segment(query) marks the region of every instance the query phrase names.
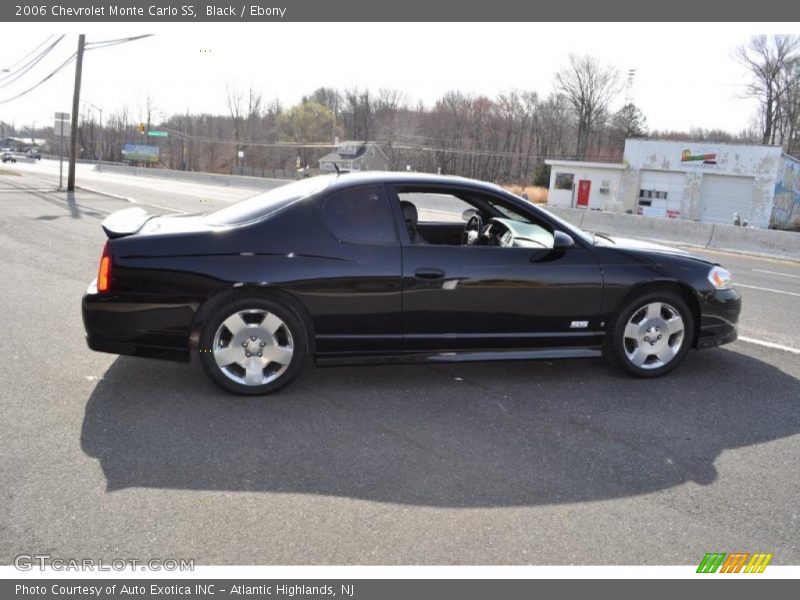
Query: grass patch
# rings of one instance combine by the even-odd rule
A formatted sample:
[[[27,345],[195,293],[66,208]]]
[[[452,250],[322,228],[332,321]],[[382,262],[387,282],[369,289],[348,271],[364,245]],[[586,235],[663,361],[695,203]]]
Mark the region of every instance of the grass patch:
[[[19,172],[9,171],[10,170],[0,168],[0,176],[10,175],[11,176],[19,176]]]
[[[508,185],[503,187],[508,191],[521,197],[524,192],[530,202],[537,204],[546,204],[548,196],[548,188],[539,186]]]

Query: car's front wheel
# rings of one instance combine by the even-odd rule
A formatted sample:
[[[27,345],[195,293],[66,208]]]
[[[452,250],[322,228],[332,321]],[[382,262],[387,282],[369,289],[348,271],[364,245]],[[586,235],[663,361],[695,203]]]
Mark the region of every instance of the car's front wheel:
[[[247,395],[256,395],[272,393],[291,383],[301,371],[308,353],[307,331],[302,322],[291,309],[268,298],[253,297],[235,300],[222,306],[207,322],[201,333],[199,352],[202,365],[212,381],[227,391]]]
[[[654,377],[666,374],[678,366],[690,348],[694,333],[694,322],[692,314],[684,299],[677,293],[668,290],[645,292],[630,299],[619,310],[609,333],[610,337],[607,341],[606,350],[610,357],[629,374],[640,377]]]

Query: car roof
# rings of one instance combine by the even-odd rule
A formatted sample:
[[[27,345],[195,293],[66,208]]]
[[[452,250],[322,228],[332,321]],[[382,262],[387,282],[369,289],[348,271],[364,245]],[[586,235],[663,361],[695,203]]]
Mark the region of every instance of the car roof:
[[[344,173],[335,178],[330,184],[330,189],[348,187],[354,185],[374,183],[390,183],[430,185],[442,185],[479,188],[494,192],[505,191],[495,184],[459,176],[401,171],[366,171],[364,172],[356,172]]]

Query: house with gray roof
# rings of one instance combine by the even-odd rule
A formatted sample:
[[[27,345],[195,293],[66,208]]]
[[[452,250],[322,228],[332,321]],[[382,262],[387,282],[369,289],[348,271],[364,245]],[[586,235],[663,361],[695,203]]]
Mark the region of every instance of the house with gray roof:
[[[334,164],[342,171],[381,171],[389,169],[390,161],[378,144],[374,142],[345,141],[337,143],[333,152],[328,153],[319,160],[319,168],[321,173],[330,173],[336,170]]]

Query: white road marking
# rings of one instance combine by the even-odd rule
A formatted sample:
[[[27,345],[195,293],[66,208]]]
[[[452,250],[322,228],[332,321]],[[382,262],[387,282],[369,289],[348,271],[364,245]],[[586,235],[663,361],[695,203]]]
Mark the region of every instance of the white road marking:
[[[734,283],[734,287],[746,288],[764,291],[776,293],[793,296],[800,297],[800,293],[792,292],[757,286],[748,285],[736,282]]]
[[[800,355],[800,349],[795,348],[788,346],[767,341],[741,336],[739,336],[737,340],[773,349],[776,349]]]
[[[762,269],[755,269],[754,267],[753,271],[770,274],[784,276],[793,278],[800,279],[800,275],[785,273]]]

